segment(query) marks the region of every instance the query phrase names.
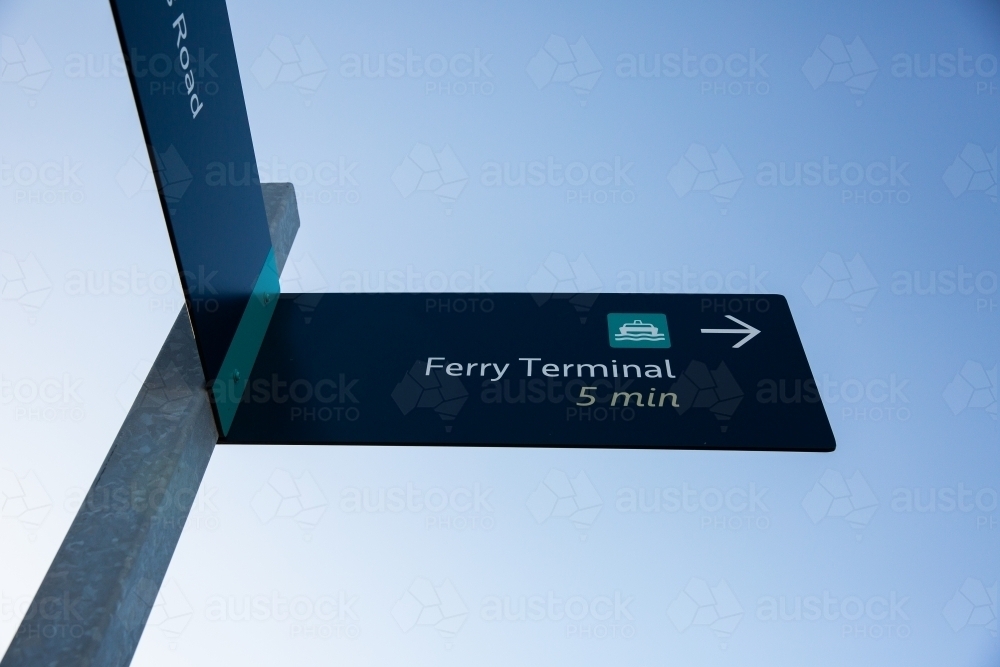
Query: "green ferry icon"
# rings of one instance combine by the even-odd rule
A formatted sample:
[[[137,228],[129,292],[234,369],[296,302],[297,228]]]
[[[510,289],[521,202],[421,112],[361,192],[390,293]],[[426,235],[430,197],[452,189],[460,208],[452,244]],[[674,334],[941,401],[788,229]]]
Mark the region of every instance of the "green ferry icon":
[[[659,313],[608,313],[608,323],[609,343],[612,348],[670,348],[670,340],[666,316]]]
[[[665,337],[654,324],[644,322],[639,319],[637,319],[632,322],[623,324],[619,327],[619,332],[615,334],[615,341],[638,341],[642,340],[657,341],[662,341]]]

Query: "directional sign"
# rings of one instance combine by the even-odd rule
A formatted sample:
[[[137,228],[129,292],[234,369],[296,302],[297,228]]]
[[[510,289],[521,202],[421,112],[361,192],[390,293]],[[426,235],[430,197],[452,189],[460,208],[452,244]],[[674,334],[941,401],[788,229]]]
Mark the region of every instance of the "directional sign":
[[[530,294],[284,294],[280,299],[244,394],[231,392],[228,400],[240,402],[227,441],[237,443],[337,443],[831,451],[835,440],[785,299],[781,296],[600,294],[588,309],[575,307],[572,299]],[[716,325],[731,322],[739,327],[721,328]]]
[[[517,446],[675,448],[832,451],[835,441],[785,299],[778,296],[712,295],[372,294],[280,295],[275,253],[270,238],[225,0],[110,1],[178,267],[204,372],[211,386],[218,428],[228,442],[512,445]]]

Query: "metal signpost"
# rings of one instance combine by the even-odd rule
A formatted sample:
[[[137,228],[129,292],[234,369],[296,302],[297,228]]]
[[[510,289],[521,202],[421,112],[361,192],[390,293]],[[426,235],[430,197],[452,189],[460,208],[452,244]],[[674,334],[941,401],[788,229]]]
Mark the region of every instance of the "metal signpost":
[[[140,488],[194,496],[216,443],[272,443],[634,448],[830,452],[836,444],[785,298],[775,295],[479,294],[476,308],[458,294],[279,294],[278,277],[299,225],[293,190],[289,184],[260,184],[225,0],[112,0],[112,7],[177,264],[184,283],[186,302],[0,666],[129,664],[188,514],[184,506],[138,504],[119,510],[100,500],[119,489]],[[173,95],[148,80],[148,63],[165,58],[174,65]],[[199,62],[211,57],[220,91],[208,98],[199,84]],[[199,293],[199,277],[210,275],[219,294],[210,309]],[[59,633],[45,620],[51,611],[74,619]]]

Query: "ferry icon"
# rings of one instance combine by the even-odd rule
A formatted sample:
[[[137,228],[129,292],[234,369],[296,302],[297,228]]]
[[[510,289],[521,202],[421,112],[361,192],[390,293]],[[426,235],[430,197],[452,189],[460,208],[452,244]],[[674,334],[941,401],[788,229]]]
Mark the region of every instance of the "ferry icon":
[[[665,313],[608,313],[608,327],[609,343],[612,348],[669,348],[671,344]]]
[[[654,324],[644,322],[639,319],[637,319],[632,322],[623,324],[619,328],[619,332],[614,335],[616,341],[638,341],[642,340],[657,341],[662,341],[665,337]]]

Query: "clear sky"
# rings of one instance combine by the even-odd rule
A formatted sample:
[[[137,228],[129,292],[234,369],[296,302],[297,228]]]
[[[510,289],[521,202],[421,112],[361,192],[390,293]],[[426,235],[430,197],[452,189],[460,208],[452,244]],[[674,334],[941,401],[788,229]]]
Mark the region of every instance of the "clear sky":
[[[566,260],[579,271],[561,278],[586,291],[780,292],[788,299],[838,441],[834,454],[797,454],[223,446],[214,456],[136,657],[135,665],[521,664],[980,665],[996,664],[1000,461],[996,375],[1000,321],[1000,210],[997,203],[1000,12],[986,2],[916,3],[332,3],[238,1],[229,6],[259,167],[264,180],[295,182],[302,225],[282,281],[286,291],[522,291]],[[183,301],[108,5],[11,0],[0,5],[0,458],[0,645],[9,641]]]

